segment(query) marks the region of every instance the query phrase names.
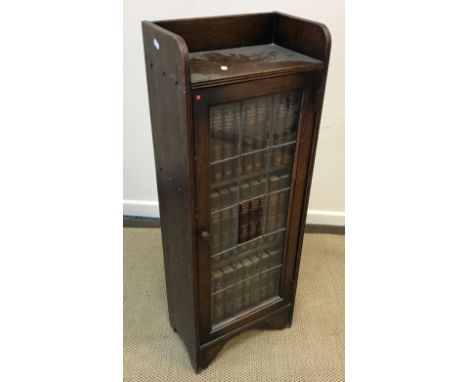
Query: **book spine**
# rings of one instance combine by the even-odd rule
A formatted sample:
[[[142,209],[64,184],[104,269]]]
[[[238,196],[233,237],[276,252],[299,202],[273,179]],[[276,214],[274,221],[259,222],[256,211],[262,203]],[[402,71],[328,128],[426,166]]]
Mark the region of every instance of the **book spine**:
[[[225,317],[230,317],[233,313],[234,287],[234,279],[235,273],[234,269],[230,264],[222,268],[224,275],[224,282],[226,289],[224,292],[224,311]]]
[[[282,256],[281,258],[282,252],[282,248],[274,248],[268,250],[269,256],[269,268],[279,265],[282,263]]]
[[[254,277],[251,278],[252,287],[251,292],[251,304],[253,305],[259,302],[260,297],[259,294],[259,284],[260,260],[259,256],[255,254],[250,257],[252,261],[252,273]]]
[[[267,288],[268,274],[266,273],[262,273],[259,278],[258,292],[258,296],[259,302],[263,301],[266,297],[267,292]]]
[[[223,139],[224,137],[223,146],[223,159],[231,158],[234,157],[237,146],[236,148],[237,135],[235,130],[236,126],[235,119],[236,121],[236,104],[229,104],[224,106],[224,114]],[[223,163],[223,179],[226,181],[234,181],[234,160],[229,160],[224,162]]]
[[[239,218],[238,239],[238,243],[242,243],[248,240],[248,236],[249,214],[249,202],[244,203],[240,204],[239,209]]]
[[[266,232],[270,232],[276,229],[277,223],[277,219],[278,207],[279,197],[278,193],[274,194],[271,194],[269,197],[268,204],[266,228]]]
[[[266,298],[272,297],[278,294],[278,289],[279,273],[280,269],[274,269],[276,270],[269,271],[266,276]]]
[[[251,301],[251,295],[252,283],[250,279],[249,279],[242,282],[242,287],[243,285],[242,292],[242,309],[246,309],[250,307]]]
[[[288,205],[289,199],[289,193],[290,192],[286,191],[284,192],[280,192],[278,195],[278,208],[277,217],[278,215],[277,224],[277,229],[285,227],[287,222]]]
[[[221,208],[221,197],[219,192],[216,189],[211,191],[211,209],[212,211]]]
[[[238,242],[238,229],[239,221],[238,223],[239,216],[238,209],[235,207],[229,209],[230,218],[229,227],[229,247],[234,247]],[[234,255],[236,252],[234,249],[233,251]]]
[[[244,102],[244,125],[242,131],[243,149],[242,153],[246,153],[254,150],[254,143],[256,132],[257,106],[257,99],[253,99]]]
[[[236,274],[235,275],[236,282],[235,291],[234,306],[233,308],[235,313],[240,311],[242,308],[243,286],[241,280],[243,280],[244,276],[244,270],[243,265],[241,261],[236,261],[234,266]]]
[[[212,109],[211,118],[211,135],[210,143],[211,153],[211,162],[217,161],[222,159],[223,155],[223,109],[220,107],[216,107]],[[215,183],[221,182],[223,177],[222,170],[222,164],[216,164],[212,166],[212,182]]]
[[[275,117],[273,129],[274,133],[273,134],[273,144],[275,145],[283,143],[284,141],[286,129],[287,101],[288,95],[283,94],[279,94],[275,97],[277,97]]]
[[[211,253],[214,254],[219,252],[220,250],[221,240],[220,236],[221,230],[221,214],[220,212],[216,212],[211,214],[211,226],[210,228],[212,236],[211,245]]]
[[[223,292],[221,292],[213,295],[213,300],[212,298],[213,303],[213,307],[212,309],[214,318],[214,322],[218,322],[224,319],[224,299]]]
[[[250,240],[256,237],[257,236],[258,216],[259,208],[259,204],[260,200],[258,199],[254,199],[249,202],[249,212],[248,233],[248,240]]]
[[[225,250],[232,246],[232,243],[230,238],[231,234],[231,222],[232,222],[230,209],[226,209],[222,211],[221,212],[221,250]]]

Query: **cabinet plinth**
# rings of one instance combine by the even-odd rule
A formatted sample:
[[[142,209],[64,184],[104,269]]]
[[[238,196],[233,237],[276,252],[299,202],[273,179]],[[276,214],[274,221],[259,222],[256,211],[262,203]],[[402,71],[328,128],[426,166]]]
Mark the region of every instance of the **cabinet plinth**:
[[[185,342],[194,369],[198,372],[207,366],[227,341],[246,328],[281,329],[291,326],[304,229],[324,93],[331,42],[328,30],[324,25],[275,12],[260,14],[148,22],[143,22],[144,47],[160,213],[170,324]]]

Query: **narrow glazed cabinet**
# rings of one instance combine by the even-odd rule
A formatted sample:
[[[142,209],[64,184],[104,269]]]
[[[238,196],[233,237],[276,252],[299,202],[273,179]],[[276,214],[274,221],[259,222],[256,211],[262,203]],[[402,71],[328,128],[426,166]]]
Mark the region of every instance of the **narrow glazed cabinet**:
[[[328,31],[324,25],[277,13],[152,22],[142,22],[160,210],[170,324],[183,339],[196,372],[206,367],[228,340],[246,328],[281,329],[291,325],[299,263],[331,43]]]

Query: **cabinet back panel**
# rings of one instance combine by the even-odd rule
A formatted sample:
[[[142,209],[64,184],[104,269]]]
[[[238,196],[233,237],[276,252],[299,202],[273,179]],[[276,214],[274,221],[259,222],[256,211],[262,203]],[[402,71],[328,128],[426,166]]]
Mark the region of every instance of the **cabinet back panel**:
[[[272,42],[273,38],[274,14],[270,13],[261,14],[243,15],[174,20],[166,21],[157,21],[158,25],[182,37],[186,42],[189,52],[194,52],[210,50],[234,48],[243,46],[267,44]]]

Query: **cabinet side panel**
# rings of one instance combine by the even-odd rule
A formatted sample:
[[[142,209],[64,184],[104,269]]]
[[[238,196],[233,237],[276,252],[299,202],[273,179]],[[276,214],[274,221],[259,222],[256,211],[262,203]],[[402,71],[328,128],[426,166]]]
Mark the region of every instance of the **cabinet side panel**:
[[[331,37],[328,28],[323,24],[280,13],[276,13],[275,23],[274,42],[279,45],[291,50],[316,58],[325,62],[328,62],[331,41]]]
[[[181,38],[149,22],[143,22],[143,33],[147,79],[158,190],[168,304],[171,324],[184,340],[193,361],[197,345],[195,303],[195,276],[193,242],[194,222],[192,200],[193,191],[191,109],[189,96],[188,69],[188,52],[184,42]]]
[[[307,123],[313,132],[308,161],[308,167],[306,179],[306,189],[303,195],[302,206],[302,213],[300,219],[299,232],[297,246],[297,254],[294,275],[294,282],[292,292],[292,300],[294,305],[303,240],[314,165],[325,90],[331,47],[331,36],[327,27],[323,24],[280,13],[276,13],[275,22],[275,32],[274,39],[275,43],[287,48],[319,59],[323,61],[324,66],[320,73],[320,77],[315,92],[311,94],[312,101],[311,106],[311,110],[309,110],[310,122]]]

